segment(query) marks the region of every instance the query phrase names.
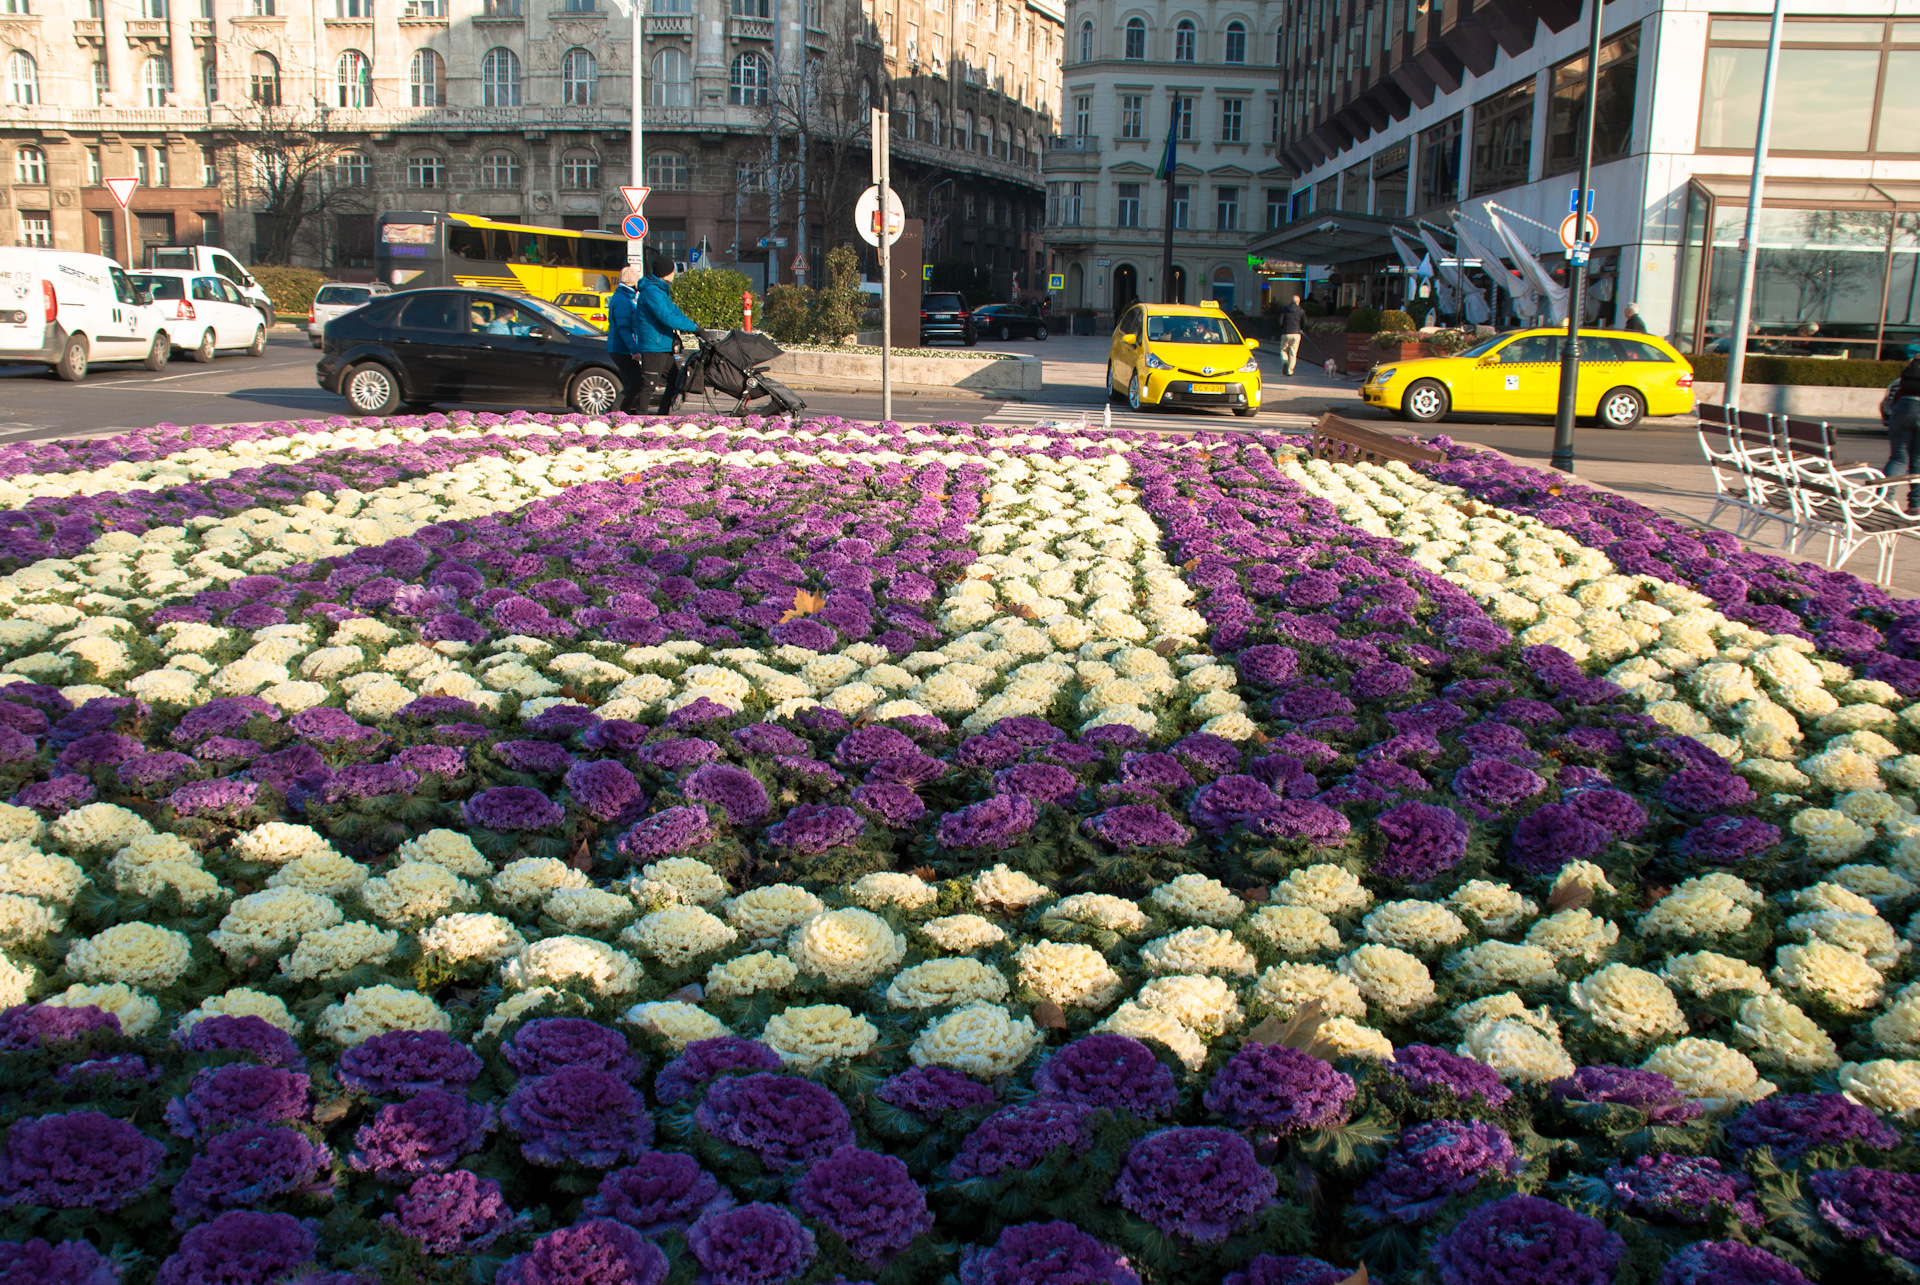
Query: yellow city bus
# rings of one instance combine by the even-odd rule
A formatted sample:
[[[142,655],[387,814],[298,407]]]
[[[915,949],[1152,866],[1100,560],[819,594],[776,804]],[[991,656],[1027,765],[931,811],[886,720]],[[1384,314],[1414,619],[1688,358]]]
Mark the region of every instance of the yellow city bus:
[[[549,301],[567,291],[611,292],[627,259],[627,240],[616,233],[574,230],[501,222],[473,215],[401,211],[379,215],[375,259],[378,279],[397,289],[460,285],[523,292]]]

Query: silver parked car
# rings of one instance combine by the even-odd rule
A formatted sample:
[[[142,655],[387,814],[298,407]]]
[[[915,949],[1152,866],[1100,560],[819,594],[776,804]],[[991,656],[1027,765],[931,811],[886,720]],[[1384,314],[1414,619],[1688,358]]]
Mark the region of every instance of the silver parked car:
[[[390,286],[381,282],[329,282],[321,285],[314,298],[307,321],[311,345],[316,349],[322,347],[325,327],[327,322],[366,303],[376,296],[392,292]]]

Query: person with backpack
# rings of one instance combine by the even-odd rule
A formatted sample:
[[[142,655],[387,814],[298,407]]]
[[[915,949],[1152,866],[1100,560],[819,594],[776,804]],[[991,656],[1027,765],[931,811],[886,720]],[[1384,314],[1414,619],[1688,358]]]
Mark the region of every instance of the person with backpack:
[[[1890,455],[1883,474],[1889,479],[1909,478],[1905,507],[1908,512],[1920,512],[1920,357],[1907,362],[1896,382],[1889,387],[1881,406],[1881,415],[1888,432]],[[1887,498],[1891,501],[1896,487],[1888,485]]]
[[[644,415],[667,384],[674,367],[673,349],[676,333],[696,333],[700,327],[675,304],[669,286],[676,273],[676,264],[669,254],[657,251],[649,258],[649,274],[637,283],[631,311],[628,339],[640,373],[640,384],[629,410]]]
[[[618,286],[609,300],[607,344],[609,354],[620,374],[623,381],[622,412],[633,413],[637,402],[644,404],[645,376],[636,353],[635,312],[637,305],[637,292],[643,273],[639,265],[629,264],[620,272]]]

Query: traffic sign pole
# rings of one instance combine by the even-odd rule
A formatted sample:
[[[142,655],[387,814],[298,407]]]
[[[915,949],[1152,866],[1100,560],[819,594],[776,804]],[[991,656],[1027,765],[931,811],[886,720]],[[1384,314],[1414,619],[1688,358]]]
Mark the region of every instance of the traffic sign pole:
[[[1563,346],[1551,467],[1571,475],[1574,468],[1573,432],[1580,357],[1578,330],[1584,310],[1585,261],[1573,257],[1572,245],[1590,245],[1588,238],[1576,236],[1570,243],[1567,330]],[[1582,123],[1579,181],[1573,194],[1571,218],[1574,230],[1585,233],[1594,220],[1594,193],[1590,188],[1597,102],[1597,73],[1600,61],[1604,5],[1596,0],[1590,6],[1591,13],[1587,67],[1588,85]]]
[[[879,259],[881,280],[882,344],[881,364],[882,396],[881,418],[883,423],[893,419],[890,355],[892,333],[890,251],[892,236],[889,129],[890,113],[874,108],[871,117],[873,180],[879,192]]]

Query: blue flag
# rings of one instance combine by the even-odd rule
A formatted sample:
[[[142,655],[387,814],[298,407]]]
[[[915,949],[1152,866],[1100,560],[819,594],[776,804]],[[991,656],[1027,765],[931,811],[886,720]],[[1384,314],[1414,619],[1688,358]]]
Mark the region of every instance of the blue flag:
[[[1175,172],[1177,165],[1177,144],[1182,114],[1181,110],[1184,99],[1177,96],[1172,99],[1172,114],[1165,149],[1161,163],[1154,176],[1156,180],[1165,179]]]

